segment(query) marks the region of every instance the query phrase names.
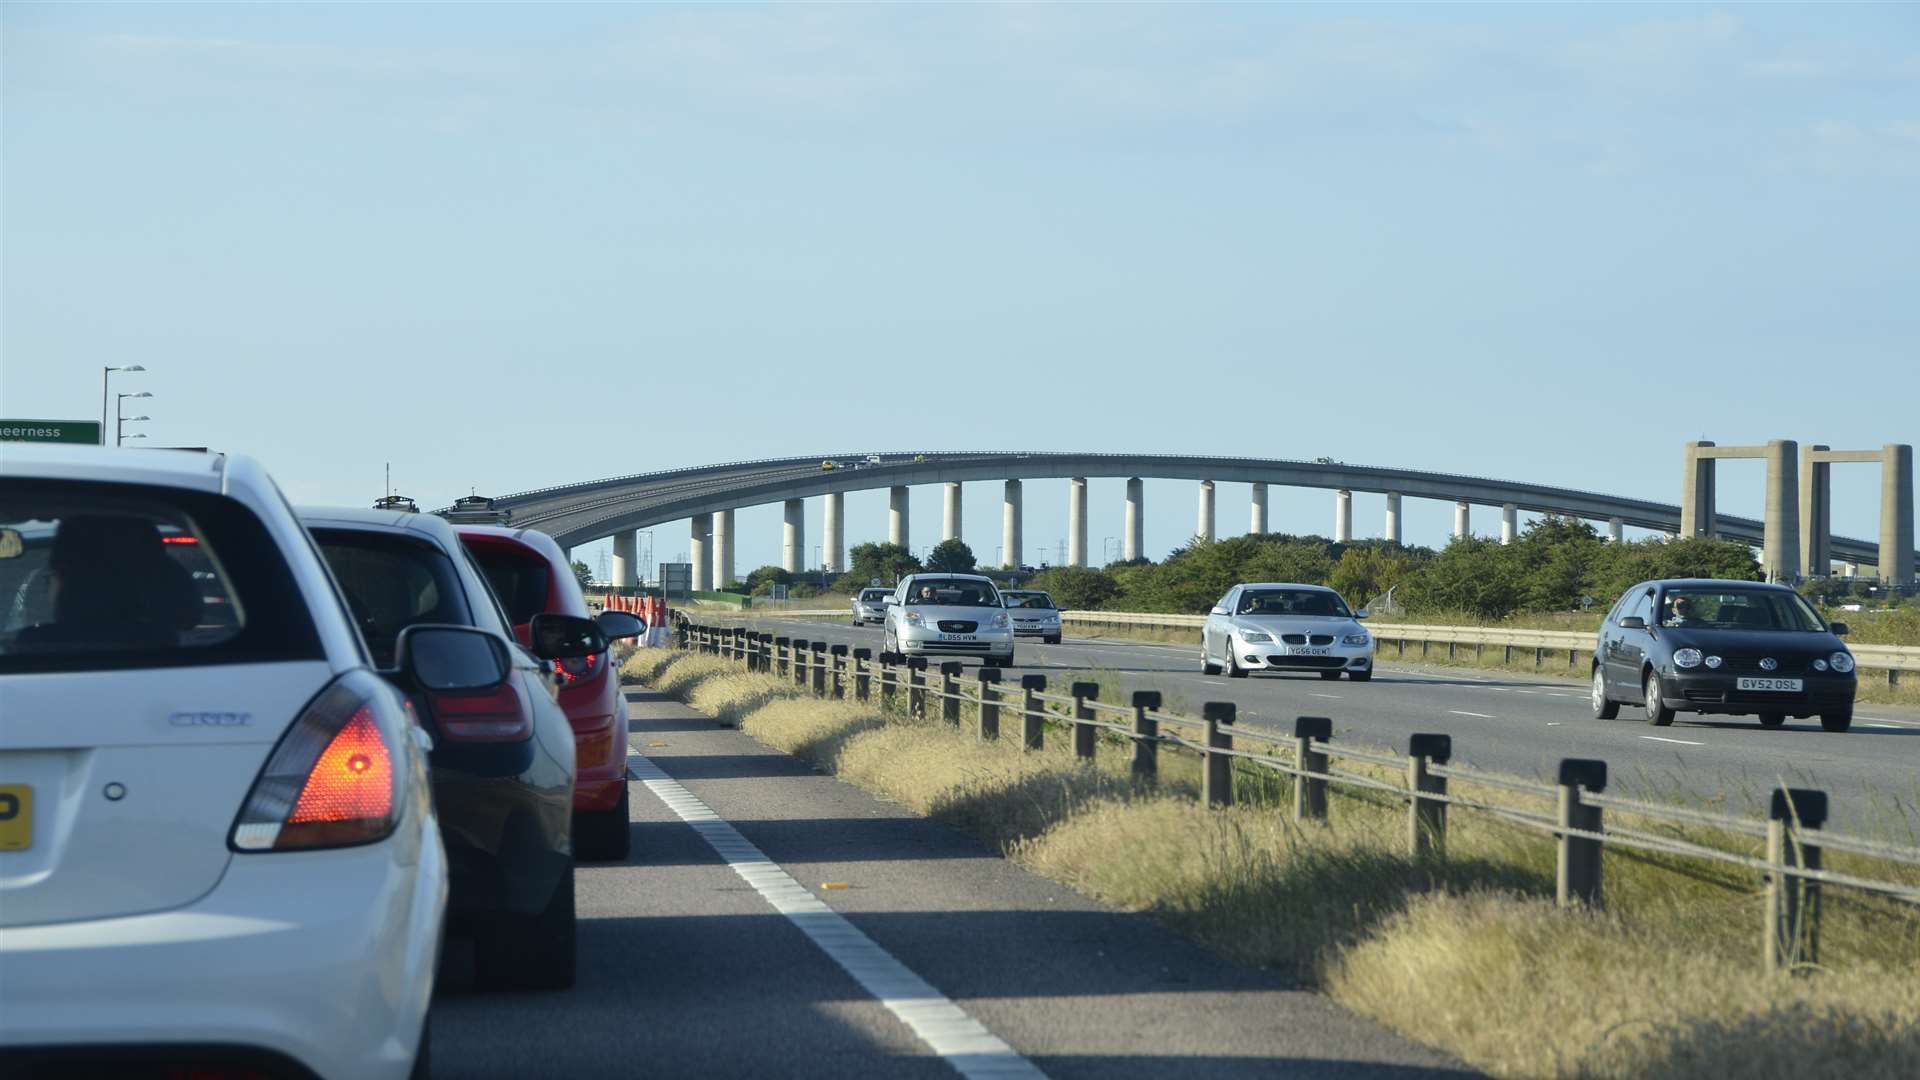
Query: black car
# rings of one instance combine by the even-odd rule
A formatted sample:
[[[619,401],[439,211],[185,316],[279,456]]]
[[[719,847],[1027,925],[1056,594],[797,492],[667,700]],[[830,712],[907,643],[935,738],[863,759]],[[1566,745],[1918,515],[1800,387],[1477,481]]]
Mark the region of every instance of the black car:
[[[1649,723],[1665,727],[1681,712],[1757,716],[1763,727],[1778,727],[1789,718],[1819,717],[1823,730],[1842,733],[1850,727],[1857,683],[1854,659],[1840,639],[1846,624],[1827,622],[1790,587],[1755,582],[1699,579],[1645,581],[1624,592],[1600,628],[1594,656],[1592,699],[1595,718],[1612,719],[1623,702],[1643,705]]]
[[[575,971],[575,908],[571,826],[576,757],[571,725],[557,701],[550,659],[604,652],[606,641],[592,621],[565,615],[539,615],[530,629],[534,650],[520,646],[490,587],[450,525],[437,516],[391,510],[303,509],[300,515],[328,564],[375,663],[406,692],[419,725],[431,736],[431,782],[449,867],[448,933],[473,939],[476,983],[488,989],[558,989],[572,985]],[[511,671],[505,681],[481,691],[439,692],[393,671],[406,629],[422,625],[479,627],[497,640]]]

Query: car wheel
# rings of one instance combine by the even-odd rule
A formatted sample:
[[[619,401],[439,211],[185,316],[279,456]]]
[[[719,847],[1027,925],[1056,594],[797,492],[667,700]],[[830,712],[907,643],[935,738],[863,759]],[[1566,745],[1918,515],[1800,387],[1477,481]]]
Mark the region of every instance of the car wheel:
[[[535,916],[495,915],[478,937],[475,950],[476,982],[484,988],[514,990],[559,990],[571,987],[575,981],[576,951],[575,875],[570,860],[544,910]]]
[[[1760,713],[1758,717],[1760,725],[1765,728],[1777,728],[1783,726],[1787,718],[1785,713]]]
[[[1049,644],[1060,644],[1062,640],[1060,635],[1052,635],[1043,638],[1044,643]]]
[[[574,814],[574,849],[577,859],[588,861],[621,861],[629,857],[631,846],[631,831],[629,826],[630,793],[624,788],[616,806],[608,810]]]
[[[1849,731],[1851,725],[1852,717],[1852,709],[1850,707],[1843,711],[1826,713],[1820,715],[1821,726],[1824,731],[1837,733]]]
[[[1014,653],[1010,652],[1002,656],[994,657],[989,657],[989,663],[994,666],[1006,668],[1014,666],[1015,658]]]
[[[1241,666],[1232,652],[1230,641],[1225,656],[1226,664],[1225,671],[1230,678],[1246,678],[1249,671]]]
[[[1654,726],[1671,726],[1677,712],[1666,704],[1662,696],[1659,679],[1655,673],[1648,672],[1643,683],[1646,718],[1646,722]]]
[[[1370,681],[1373,676],[1372,669],[1354,669],[1347,672],[1350,681],[1357,682],[1363,682]]]
[[[1204,675],[1215,676],[1221,674],[1221,667],[1211,662],[1205,637],[1203,636],[1201,655],[1201,670]]]
[[[1322,680],[1328,681],[1337,680],[1341,674],[1340,670],[1336,669],[1329,671],[1321,671],[1317,673]]]
[[[1591,698],[1592,712],[1595,719],[1602,720],[1616,719],[1619,712],[1619,703],[1611,700],[1607,694],[1603,669],[1596,664],[1593,674]]]
[[[431,1029],[430,1018],[423,1018],[422,1028],[412,1067],[409,1074],[409,1080],[429,1080],[432,1071],[430,1058],[431,1040],[430,1035]]]

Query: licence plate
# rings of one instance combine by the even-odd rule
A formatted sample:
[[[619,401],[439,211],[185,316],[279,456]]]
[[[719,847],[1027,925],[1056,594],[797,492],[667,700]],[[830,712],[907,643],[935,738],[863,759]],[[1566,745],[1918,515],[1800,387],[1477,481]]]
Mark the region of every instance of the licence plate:
[[[28,849],[31,845],[32,789],[26,785],[0,785],[0,851],[16,851]]]
[[[1330,655],[1330,647],[1318,646],[1283,646],[1279,647],[1278,651],[1280,655],[1291,656],[1325,656]]]
[[[969,634],[943,633],[939,636],[941,641],[954,642],[972,642],[977,640],[977,636]]]
[[[1803,690],[1803,680],[1796,678],[1738,677],[1736,683],[1736,689],[1741,690],[1754,691],[1799,692]]]

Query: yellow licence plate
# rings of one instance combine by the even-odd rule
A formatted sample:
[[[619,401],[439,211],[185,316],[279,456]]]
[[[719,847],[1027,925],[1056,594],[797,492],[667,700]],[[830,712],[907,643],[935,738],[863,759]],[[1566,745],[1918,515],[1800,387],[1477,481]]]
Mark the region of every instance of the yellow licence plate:
[[[32,788],[26,785],[0,785],[0,851],[12,851],[25,850],[31,846],[32,834]]]

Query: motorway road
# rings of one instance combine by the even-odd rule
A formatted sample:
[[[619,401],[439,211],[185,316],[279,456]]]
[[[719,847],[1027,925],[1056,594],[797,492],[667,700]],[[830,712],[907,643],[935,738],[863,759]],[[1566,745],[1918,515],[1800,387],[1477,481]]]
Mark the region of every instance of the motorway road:
[[[1767,796],[1783,779],[1794,786],[1822,788],[1833,794],[1832,827],[1863,830],[1910,842],[1913,836],[1891,829],[1890,801],[1901,800],[1911,829],[1920,803],[1920,710],[1890,706],[1859,706],[1850,733],[1827,734],[1811,719],[1764,731],[1752,717],[1680,717],[1670,728],[1650,728],[1639,708],[1625,705],[1616,721],[1592,720],[1587,685],[1569,679],[1383,663],[1371,682],[1323,681],[1315,674],[1253,674],[1239,681],[1198,671],[1198,648],[1122,640],[1069,638],[1058,646],[1021,641],[1014,673],[1050,673],[1062,693],[1068,671],[1097,671],[1132,689],[1160,689],[1170,711],[1197,716],[1204,701],[1234,701],[1241,722],[1290,732],[1296,715],[1326,715],[1334,720],[1334,736],[1403,752],[1410,732],[1451,733],[1456,761],[1492,770],[1551,780],[1562,757],[1598,758],[1610,764],[1611,790],[1635,795],[1704,800],[1724,797],[1731,807],[1764,807]],[[751,624],[762,632],[881,649],[880,628],[850,626],[844,621],[755,619]]]
[[[634,854],[628,862],[579,868],[579,983],[571,992],[517,995],[462,994],[456,953],[431,1017],[435,1073],[454,1077],[761,1076],[875,1077],[1026,1076],[1121,1078],[1281,1076],[1330,1080],[1408,1080],[1470,1076],[1432,1050],[1413,1045],[1270,972],[1233,967],[1139,915],[1117,913],[1001,859],[974,840],[825,775],[649,691],[631,690]]]

